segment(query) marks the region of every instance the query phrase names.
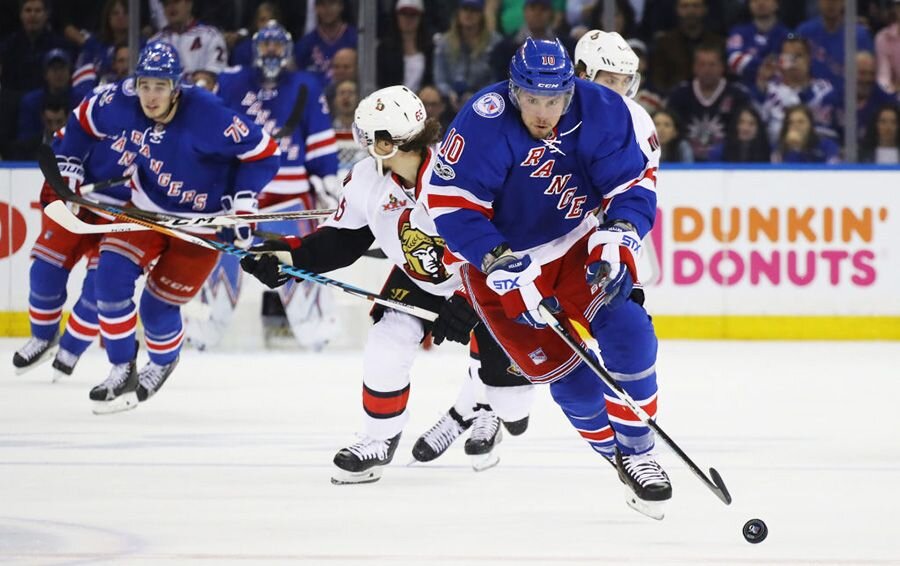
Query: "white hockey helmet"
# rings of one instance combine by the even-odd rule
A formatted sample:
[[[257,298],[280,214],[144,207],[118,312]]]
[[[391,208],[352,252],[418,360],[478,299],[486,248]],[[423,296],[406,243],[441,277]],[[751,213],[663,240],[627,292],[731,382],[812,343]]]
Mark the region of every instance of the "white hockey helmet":
[[[640,84],[639,59],[630,46],[621,35],[616,32],[605,32],[601,30],[590,30],[581,37],[576,45],[574,58],[576,63],[580,62],[585,65],[588,80],[592,81],[599,71],[604,71],[631,76],[632,82],[625,95],[632,98],[636,93]]]
[[[376,161],[379,174],[383,174],[382,161],[393,157],[402,145],[407,143],[424,130],[426,118],[426,111],[424,105],[417,95],[404,86],[392,86],[375,91],[360,102],[355,111],[353,127],[354,138]],[[386,155],[380,155],[375,151],[376,133],[383,132],[389,136],[394,145],[393,151]]]

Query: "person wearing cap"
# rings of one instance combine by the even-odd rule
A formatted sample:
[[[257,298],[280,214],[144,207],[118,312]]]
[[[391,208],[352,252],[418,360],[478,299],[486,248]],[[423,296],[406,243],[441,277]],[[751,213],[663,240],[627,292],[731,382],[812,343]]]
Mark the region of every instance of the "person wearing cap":
[[[893,0],[893,7],[894,22],[880,31],[875,35],[876,77],[878,84],[886,91],[892,93],[900,92],[900,0]]]
[[[67,110],[75,108],[82,98],[90,92],[90,88],[83,88],[75,89],[71,87],[72,66],[70,56],[65,50],[56,48],[49,51],[44,57],[43,63],[44,75],[44,86],[26,93],[22,98],[20,104],[18,125],[16,139],[21,141],[38,135],[42,131],[41,116],[44,100],[48,97],[56,97],[66,100]]]
[[[296,43],[294,50],[297,66],[301,70],[305,70],[319,75],[325,83],[329,83],[331,79],[331,61],[336,52],[344,48],[357,48],[358,38],[356,27],[347,23],[342,17],[344,6],[344,0],[315,0],[316,28],[299,39]]]
[[[490,62],[491,53],[501,41],[501,37],[489,29],[486,22],[484,10],[485,4],[484,0],[461,0],[457,11],[449,30],[436,38],[434,57],[434,81],[441,93],[447,96],[455,111],[473,93],[491,82],[494,78]]]
[[[552,0],[525,0],[522,8],[523,22],[517,33],[512,37],[505,38],[492,53],[491,60],[495,80],[503,80],[507,75],[509,62],[515,52],[524,42],[526,38],[554,40],[558,38],[554,30],[555,13]],[[560,41],[569,53],[573,52],[574,46],[569,38],[564,36],[559,36]]]
[[[19,13],[21,29],[10,36],[0,45],[0,81],[5,89],[25,92],[41,87],[43,80],[43,63],[45,55],[53,49],[70,49],[64,39],[49,28],[47,24],[48,16],[48,7],[44,0],[21,0]]]
[[[423,21],[424,6],[422,0],[399,0],[395,8],[390,32],[379,43],[377,49],[377,83],[380,88],[402,84],[414,92],[433,80],[433,71],[432,66],[434,46],[432,36],[428,34]]]

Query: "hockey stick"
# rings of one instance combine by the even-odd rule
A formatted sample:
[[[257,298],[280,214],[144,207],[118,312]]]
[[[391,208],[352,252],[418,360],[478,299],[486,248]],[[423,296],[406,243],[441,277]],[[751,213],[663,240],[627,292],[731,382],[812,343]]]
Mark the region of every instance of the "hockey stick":
[[[690,458],[641,407],[630,396],[611,376],[595,358],[583,347],[576,341],[556,316],[543,305],[539,305],[538,310],[551,329],[569,346],[578,357],[588,365],[609,388],[613,390],[618,398],[627,404],[642,422],[650,428],[670,447],[695,475],[699,479],[724,503],[728,505],[732,502],[732,498],[725,485],[719,473],[713,468],[709,468],[710,479]],[[585,328],[577,322],[570,319],[571,324],[582,339],[589,344],[596,343],[594,339]]]
[[[305,84],[301,86],[291,112],[284,125],[276,132],[271,136],[275,139],[279,139],[291,136],[301,120],[308,94],[308,88]]]
[[[124,176],[80,186],[80,190],[81,194],[87,194],[94,191],[107,189],[108,188],[126,183],[131,179],[131,176]]]
[[[163,226],[174,228],[205,227],[226,227],[233,226],[239,223],[256,223],[285,220],[323,218],[331,215],[333,210],[326,209],[278,213],[267,213],[244,215],[225,215],[208,217],[188,218],[169,217],[161,215],[139,214],[141,218],[149,219]],[[131,222],[127,222],[104,224],[91,224],[84,221],[70,211],[63,201],[54,201],[45,207],[44,211],[51,219],[71,232],[78,234],[96,234],[129,232],[151,230],[146,226]],[[137,209],[130,211],[137,213]]]
[[[77,204],[89,210],[106,214],[119,219],[145,226],[149,229],[202,247],[219,251],[242,258],[253,254],[234,245],[196,235],[176,227],[170,227],[159,223],[152,219],[118,207],[89,200],[73,192],[60,174],[53,151],[49,146],[44,145],[38,151],[38,162],[45,179],[60,199]],[[313,272],[301,269],[281,263],[280,271],[296,278],[334,287],[346,293],[411,315],[431,322],[437,318],[437,313],[393,300],[383,298],[376,294]]]

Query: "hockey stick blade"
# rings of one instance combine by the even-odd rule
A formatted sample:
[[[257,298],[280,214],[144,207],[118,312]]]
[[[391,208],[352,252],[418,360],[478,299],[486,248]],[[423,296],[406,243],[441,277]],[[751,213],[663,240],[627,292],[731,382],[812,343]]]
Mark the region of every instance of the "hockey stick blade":
[[[253,254],[234,245],[196,235],[176,227],[169,227],[158,223],[151,219],[135,215],[127,210],[117,207],[88,200],[70,190],[59,172],[52,149],[45,145],[38,151],[38,160],[39,166],[48,183],[61,199],[80,205],[89,210],[106,214],[125,221],[137,223],[157,232],[203,247],[219,251],[242,258]],[[334,287],[346,293],[411,315],[429,321],[434,321],[438,313],[382,297],[376,294],[322,275],[282,263],[280,267],[281,271],[295,278]]]
[[[562,324],[557,316],[541,304],[537,307],[544,320],[550,327],[589,368],[630,408],[643,423],[653,430],[686,465],[724,504],[728,505],[732,502],[732,498],[725,485],[719,473],[714,469],[710,468],[711,479],[703,471],[633,399],[612,377],[589,352],[576,341],[568,330]],[[573,321],[573,326],[578,325]]]
[[[319,218],[333,212],[329,210],[314,210],[287,213],[257,214],[236,216],[228,215],[190,219],[173,218],[155,220],[161,225],[168,227],[229,227],[241,223],[253,222],[257,223],[274,221],[296,219]],[[149,227],[131,222],[122,222],[102,224],[92,224],[84,221],[70,211],[63,201],[59,200],[51,203],[44,208],[44,212],[53,220],[72,233],[81,234],[93,234],[116,233],[151,230]],[[284,215],[291,215],[285,219]]]

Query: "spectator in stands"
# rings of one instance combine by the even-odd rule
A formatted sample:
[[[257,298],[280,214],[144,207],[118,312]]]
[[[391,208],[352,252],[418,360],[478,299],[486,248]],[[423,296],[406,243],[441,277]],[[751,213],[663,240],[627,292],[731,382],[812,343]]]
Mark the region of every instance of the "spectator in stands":
[[[840,149],[836,142],[827,137],[819,136],[815,130],[812,113],[807,106],[800,104],[787,109],[785,117],[772,159],[773,163],[825,163],[832,164],[840,162]]]
[[[41,87],[43,81],[42,72],[43,67],[42,63],[46,54],[53,49],[69,50],[69,46],[61,36],[51,31],[47,24],[48,16],[48,6],[45,0],[21,0],[19,14],[21,29],[10,36],[0,46],[0,79],[4,88],[24,92]]]
[[[868,126],[878,109],[894,101],[896,97],[887,93],[876,82],[876,61],[874,55],[868,52],[859,52],[856,57],[857,76],[856,95],[857,140],[861,140],[865,137]],[[826,98],[826,103],[835,109],[832,114],[834,120],[832,127],[838,134],[840,139],[845,139],[845,116],[842,110],[844,101],[842,92],[835,90]]]
[[[694,158],[690,143],[683,136],[679,118],[671,110],[660,110],[652,114],[652,118],[657,131],[657,136],[660,144],[661,152],[660,161],[668,163],[694,163]]]
[[[486,8],[487,27],[492,31],[496,31],[507,37],[512,36],[520,31],[525,23],[525,14],[523,9],[528,0],[502,0],[496,1],[488,0]],[[565,21],[566,0],[552,0],[552,6],[551,27],[557,28]],[[497,23],[499,27],[494,22],[495,14],[499,14]]]
[[[130,62],[129,57],[130,52],[127,44],[116,45],[110,69],[108,73],[100,77],[99,84],[106,84],[125,79],[129,74],[129,66]]]
[[[721,37],[705,27],[704,20],[707,10],[705,0],[677,0],[677,9],[678,23],[676,28],[665,32],[656,41],[651,60],[651,74],[653,84],[664,96],[683,81],[690,80],[695,49],[700,45],[717,46],[723,50],[724,43]]]
[[[357,48],[357,29],[343,20],[342,15],[344,8],[344,0],[315,0],[315,11],[317,24],[315,29],[302,37],[297,43],[295,49],[295,56],[298,68],[318,74],[327,83],[331,78],[331,60],[336,52],[344,48]]]
[[[499,81],[508,78],[509,62],[515,53],[527,38],[553,40],[557,38],[553,25],[555,17],[552,0],[524,0],[523,9],[523,23],[518,32],[511,36],[503,39],[494,49],[491,54],[491,64],[495,80]],[[567,37],[559,37],[569,53],[573,53],[574,48]]]
[[[811,47],[812,59],[811,73],[813,77],[826,79],[839,88],[843,79],[844,45],[844,31],[843,26],[844,0],[818,0],[819,16],[806,21],[797,27],[797,35],[807,39]],[[870,33],[862,24],[857,24],[856,36],[857,40],[857,50],[874,52],[874,43]]]
[[[475,92],[492,82],[494,77],[490,64],[490,57],[493,50],[500,41],[500,37],[487,28],[484,13],[484,0],[460,0],[459,8],[449,30],[436,38],[434,56],[434,77],[436,85],[443,95],[447,96],[455,112]]]
[[[229,53],[229,65],[250,67],[253,61],[252,42],[252,36],[271,20],[281,23],[281,12],[276,2],[264,1],[259,4],[254,13],[252,29],[243,28],[233,31],[225,31],[224,36]]]
[[[112,67],[117,45],[128,45],[128,0],[106,0],[100,12],[99,27],[97,33],[86,32],[82,34],[81,51],[75,65],[75,71],[72,78],[73,86],[77,87],[83,83],[97,84],[99,77],[112,73]]]
[[[614,30],[625,38],[633,37],[637,34],[636,16],[634,8],[629,0],[615,0],[615,7]],[[603,21],[604,7],[604,2],[597,1],[589,12],[584,21],[587,27],[584,27],[584,31],[591,29],[598,29],[605,30],[605,22]],[[577,34],[578,39],[584,32]]]
[[[706,161],[712,147],[724,141],[726,127],[736,109],[749,103],[750,99],[745,89],[738,84],[728,82],[725,77],[725,69],[722,50],[718,43],[697,46],[694,53],[693,80],[689,82],[684,82],[673,91],[667,102],[667,107],[676,112],[685,123],[685,137],[690,142],[694,157],[698,161]]]
[[[780,51],[782,44],[790,31],[778,19],[778,0],[749,0],[748,4],[752,19],[749,23],[740,24],[731,29],[726,43],[729,72],[738,78],[749,88],[754,84],[761,61],[767,58],[775,58]]]
[[[664,101],[656,92],[649,80],[649,74],[647,71],[649,65],[648,50],[646,45],[641,39],[629,39],[627,42],[639,59],[638,73],[640,74],[640,85],[637,93],[633,99],[646,110],[651,115],[657,111],[664,108]]]
[[[357,60],[358,58],[356,49],[352,48],[342,48],[333,55],[331,63],[331,80],[336,83],[347,80],[357,80]]]
[[[41,106],[39,110],[39,121],[40,127],[38,131],[26,137],[22,137],[9,146],[5,158],[9,160],[35,160],[38,148],[43,144],[48,144],[52,141],[54,132],[64,126],[70,111],[70,104],[67,96],[49,95],[41,99]]]
[[[895,165],[900,164],[900,105],[894,102],[879,109],[874,115],[866,131],[866,135],[861,143],[859,157],[862,163],[888,164]]]
[[[770,142],[774,144],[779,137],[787,108],[802,103],[812,111],[816,128],[822,136],[837,137],[837,133],[834,128],[836,112],[842,108],[842,101],[835,106],[834,87],[830,82],[824,79],[812,77],[810,47],[806,40],[797,36],[790,36],[783,42],[781,52],[776,62],[767,61],[762,64],[758,73],[756,87],[753,92],[756,101],[761,106],[762,114],[768,126]]]
[[[217,76],[225,67],[229,58],[223,34],[217,28],[199,22],[192,16],[193,4],[192,0],[163,0],[167,26],[150,38],[151,41],[160,40],[172,44],[178,52],[186,75],[197,85],[210,90],[214,88]]]
[[[44,76],[44,87],[27,92],[22,98],[19,109],[17,133],[16,139],[20,141],[38,136],[42,129],[41,122],[45,99],[52,97],[60,98],[66,101],[67,110],[73,109],[90,91],[90,85],[86,85],[79,89],[74,89],[71,85],[72,69],[71,58],[66,50],[54,49],[46,54],[43,62]]]
[[[417,93],[425,108],[428,117],[435,118],[439,120],[442,126],[442,130],[446,131],[454,116],[449,107],[445,98],[434,85],[425,85]]]
[[[713,147],[709,156],[709,161],[714,162],[745,163],[769,163],[771,156],[770,145],[767,138],[766,130],[759,114],[752,105],[746,105],[735,113],[728,125],[724,142]]]
[[[422,18],[424,7],[422,0],[399,0],[396,6],[394,17],[391,22],[392,31],[377,45],[377,83],[379,88],[401,84],[414,91],[433,80],[432,62],[434,45],[423,24]]]
[[[892,93],[900,92],[900,0],[893,0],[893,23],[877,33],[875,37],[875,48],[877,63],[877,79],[880,86],[886,91]]]
[[[344,80],[332,84],[326,91],[338,150],[338,160],[339,164],[338,171],[339,178],[343,178],[350,170],[355,163],[368,155],[366,150],[357,143],[354,139],[352,131],[355,110],[359,100],[357,83],[352,80]]]

